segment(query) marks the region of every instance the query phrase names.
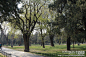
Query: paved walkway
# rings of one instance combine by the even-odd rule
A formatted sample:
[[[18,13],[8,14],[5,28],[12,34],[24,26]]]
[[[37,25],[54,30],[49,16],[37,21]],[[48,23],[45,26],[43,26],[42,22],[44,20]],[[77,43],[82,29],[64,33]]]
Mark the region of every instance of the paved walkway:
[[[10,56],[13,57],[45,57],[43,56],[42,56],[30,53],[19,51],[17,51],[12,49],[4,48],[3,46],[2,51],[7,53],[12,55]]]

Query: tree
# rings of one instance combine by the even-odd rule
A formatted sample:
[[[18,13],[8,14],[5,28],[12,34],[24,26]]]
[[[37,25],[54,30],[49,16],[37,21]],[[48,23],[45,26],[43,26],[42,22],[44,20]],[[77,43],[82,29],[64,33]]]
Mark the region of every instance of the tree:
[[[81,17],[79,18],[79,15],[81,15],[81,13],[80,12],[78,12],[80,8],[76,4],[77,3],[77,0],[75,1],[75,0],[57,0],[54,2],[54,4],[51,4],[49,6],[49,8],[55,11],[56,10],[57,13],[56,21],[57,21],[59,28],[61,29],[61,28],[64,28],[65,32],[67,33],[67,50],[70,50],[70,38],[72,38],[72,36],[76,36],[74,35],[77,30],[81,29],[81,27],[79,28],[77,24],[80,24],[80,21],[79,20]],[[80,14],[78,14],[78,17],[77,17],[77,13],[80,13]],[[75,37],[73,38],[74,39]],[[76,10],[78,10],[76,11]],[[63,24],[63,23],[65,23]],[[57,5],[58,4],[58,5]]]
[[[15,6],[17,5],[15,4],[21,0],[0,0],[0,11],[3,17],[6,17],[11,14],[8,12],[12,12],[13,11]],[[13,2],[15,3],[12,3]],[[5,20],[5,19],[4,18],[4,20]]]
[[[7,21],[7,17],[10,16],[11,13],[9,13],[13,11],[15,6],[17,5],[15,4],[21,0],[0,0],[0,24],[1,22],[0,27],[0,28],[2,32],[2,29],[1,24],[5,21]],[[6,37],[6,39],[8,43],[8,39]],[[13,4],[13,2],[14,2],[14,3]],[[1,33],[1,34],[2,34],[3,33]]]
[[[51,4],[49,5],[50,10],[53,10],[57,12],[57,16],[56,19],[58,21],[58,19],[59,19],[59,22],[60,22],[59,28],[61,29],[61,28],[64,28],[65,24],[64,20],[66,20],[65,16],[63,16],[63,10],[64,10],[65,6],[67,4],[67,0],[56,0],[56,1],[54,1],[54,4]],[[70,36],[68,35],[68,37],[67,37],[67,50],[70,50]],[[58,25],[59,23],[57,22]],[[60,18],[58,18],[59,16]],[[62,20],[60,20],[61,18]],[[62,23],[64,23],[63,25]],[[64,20],[63,20],[64,17]],[[59,4],[57,5],[57,4]],[[62,20],[63,20],[63,21]],[[61,22],[60,22],[61,21]]]
[[[49,33],[50,43],[51,41],[51,46],[54,46],[54,42],[53,42],[55,34],[60,34],[60,29],[58,27],[57,23],[55,21],[55,12],[50,12],[50,14],[51,16],[49,21],[47,21],[48,26],[47,31]]]
[[[43,5],[37,3],[34,1],[29,1],[29,3],[27,2],[26,1],[23,7],[24,8],[19,9],[15,7],[15,9],[13,11],[11,17],[10,15],[11,19],[8,21],[11,22],[14,27],[14,28],[19,29],[20,29],[23,35],[24,42],[25,48],[24,52],[25,50],[25,52],[29,52],[29,39],[31,34],[34,29],[36,24],[42,13],[42,11],[40,11],[42,7],[43,6],[44,6],[45,2]],[[16,9],[17,9],[17,10],[16,11]]]
[[[85,30],[82,31],[85,31],[84,33],[86,34],[86,4],[86,0],[80,0],[82,1],[79,1],[78,0],[77,5],[80,9],[81,15],[82,13],[81,18],[83,19],[79,19],[82,21],[82,25],[84,25],[83,28],[85,28]],[[84,35],[85,36],[85,40],[86,40],[86,36]]]
[[[48,20],[42,15],[44,18],[41,18],[40,22],[37,23],[40,25],[37,26],[40,32],[39,31],[41,38],[41,47],[42,45],[44,49],[45,48],[44,39],[44,38],[47,34],[46,30],[47,30],[46,20]],[[45,13],[45,15],[46,15],[46,14]]]
[[[45,48],[44,41],[44,37],[45,37],[47,33],[46,34],[46,29],[43,29],[47,26],[41,23],[40,26],[41,24],[40,31],[42,41],[41,45],[42,43],[43,48]],[[43,25],[44,25],[44,26],[43,27]]]
[[[3,35],[6,40],[7,44],[6,44],[8,47],[8,33],[7,35],[8,25],[7,27],[8,23],[7,22],[3,22],[2,25],[2,27],[4,35]]]
[[[45,48],[44,39],[47,34],[46,30],[47,32],[47,24],[49,11],[48,7],[47,2],[46,3],[43,7],[42,9],[41,9],[43,14],[41,15],[40,20],[36,23],[40,24],[38,26],[39,31],[40,29],[41,41],[41,47],[42,45],[44,49]],[[46,11],[43,11],[44,10]]]

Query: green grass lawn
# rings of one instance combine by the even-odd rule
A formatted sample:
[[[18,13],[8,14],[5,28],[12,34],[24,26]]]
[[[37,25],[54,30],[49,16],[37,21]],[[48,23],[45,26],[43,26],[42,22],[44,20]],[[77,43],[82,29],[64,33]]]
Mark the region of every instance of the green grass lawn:
[[[55,45],[55,47],[52,47],[50,45],[46,45],[45,48],[42,48],[42,46],[39,45],[32,45],[32,46],[30,46],[30,51],[31,53],[39,54],[39,55],[43,55],[43,56],[51,56],[51,57],[62,57],[62,56],[58,56],[58,55],[78,55],[73,53],[69,53],[70,51],[65,50],[67,49],[66,45]],[[71,52],[73,52],[73,51],[76,52],[77,51],[79,52],[79,51],[82,52],[85,51],[85,54],[84,55],[86,56],[86,44],[80,44],[80,46],[77,45],[75,45],[75,48],[73,48],[73,46],[71,45]],[[8,48],[15,49],[15,50],[23,51],[24,50],[24,46],[15,46],[12,48],[9,45]],[[63,56],[63,57],[67,57],[67,56]],[[79,57],[81,57],[80,55]],[[69,52],[67,53],[67,52]],[[68,56],[69,57],[69,56]],[[74,56],[73,56],[74,57]],[[75,56],[76,57],[76,56]],[[78,56],[77,57],[78,57]]]
[[[5,56],[0,53],[0,57],[4,57]]]

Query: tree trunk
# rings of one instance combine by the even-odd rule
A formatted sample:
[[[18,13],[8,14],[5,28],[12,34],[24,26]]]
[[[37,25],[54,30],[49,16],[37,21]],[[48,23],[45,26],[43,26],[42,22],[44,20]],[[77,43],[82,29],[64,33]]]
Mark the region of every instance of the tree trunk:
[[[12,36],[11,42],[11,46],[13,49],[13,38]]]
[[[63,34],[62,32],[61,41],[61,45],[62,43],[63,38]]]
[[[21,44],[21,40],[19,43],[19,47]]]
[[[74,47],[74,39],[73,41],[73,49]]]
[[[78,43],[78,47],[80,44],[81,43]]]
[[[30,35],[26,34],[23,34],[24,43],[25,49],[24,51],[27,52],[29,52],[29,39]]]
[[[70,37],[67,37],[67,50],[70,50]]]
[[[76,40],[75,43],[76,45]]]
[[[3,39],[4,32],[3,34],[3,29],[1,27],[1,39],[0,40],[2,41],[2,45],[4,40]],[[0,26],[1,26],[1,25],[0,24]]]
[[[8,36],[7,38],[7,47],[8,45]]]
[[[59,40],[59,44],[60,46],[60,42]]]
[[[29,40],[29,46],[31,46],[31,37]]]
[[[42,47],[42,43],[41,41],[41,45]]]
[[[50,38],[51,46],[54,46],[53,39],[54,36],[50,35]]]
[[[62,36],[61,38],[61,45],[62,43]]]
[[[45,48],[44,41],[44,37],[42,37],[42,42],[43,48]]]
[[[7,45],[8,47],[8,36],[6,37]]]
[[[85,33],[86,35],[86,22],[84,23],[85,27]],[[85,40],[86,40],[86,36],[85,35]]]
[[[31,42],[29,40],[29,46],[31,46]]]
[[[46,36],[43,36],[42,31],[42,29],[40,29],[41,33],[42,41],[41,47],[42,45],[44,49],[45,48],[44,41],[44,37]]]

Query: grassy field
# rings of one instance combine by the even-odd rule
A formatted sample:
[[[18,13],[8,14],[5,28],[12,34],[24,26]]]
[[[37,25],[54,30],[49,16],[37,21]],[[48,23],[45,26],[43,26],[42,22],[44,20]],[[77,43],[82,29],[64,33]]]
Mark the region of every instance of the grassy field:
[[[79,46],[77,45],[76,44],[74,49],[72,45],[71,46],[71,51],[67,51],[66,48],[67,48],[66,45],[55,45],[55,47],[51,47],[50,45],[46,45],[45,48],[41,48],[43,47],[39,45],[34,45],[30,46],[30,52],[33,53],[45,56],[56,57],[68,57],[70,56],[65,56],[63,55],[85,55],[86,56],[86,48],[86,44],[80,44]],[[13,49],[17,50],[22,51],[24,50],[24,46],[15,46],[12,48],[9,46],[7,47]],[[75,56],[76,57],[85,57],[83,56]],[[84,54],[80,54],[78,53],[82,53]],[[83,52],[85,52],[85,54],[83,53]],[[74,52],[75,52],[75,53],[74,54]],[[74,57],[74,56],[73,56],[73,57]]]
[[[4,57],[4,55],[0,53],[0,57]]]

